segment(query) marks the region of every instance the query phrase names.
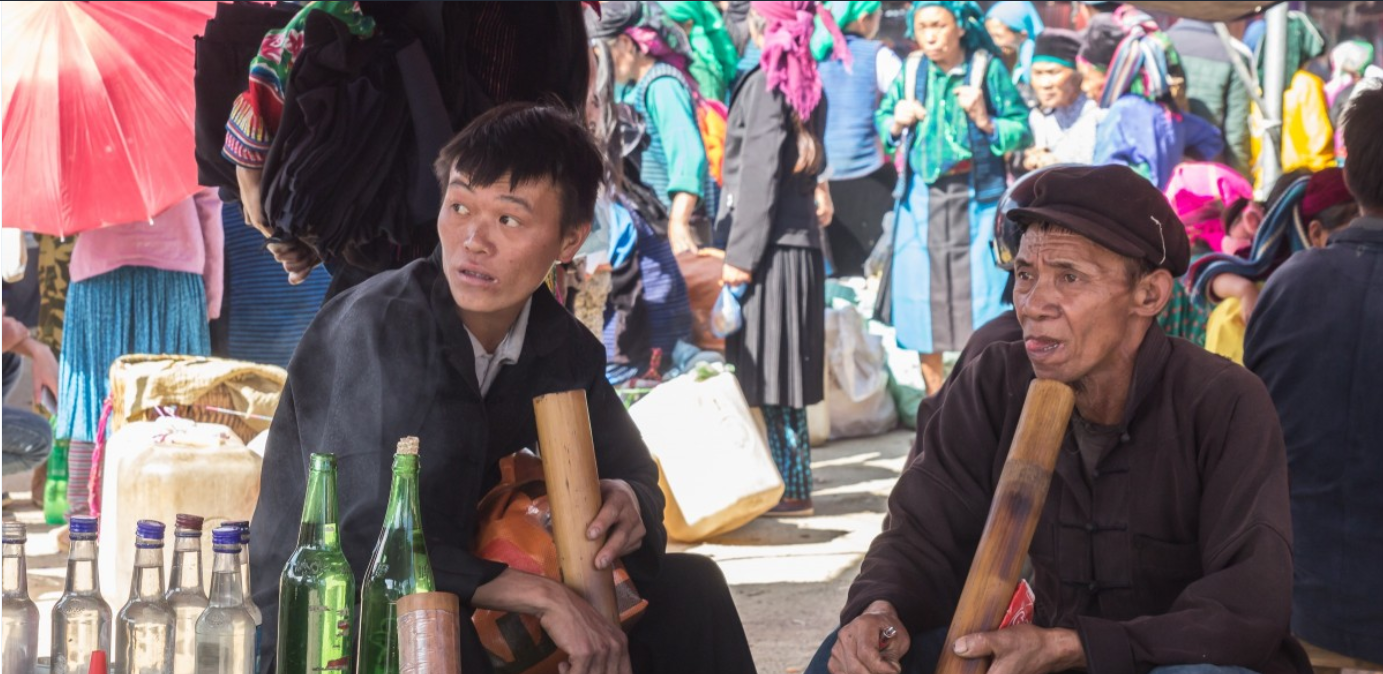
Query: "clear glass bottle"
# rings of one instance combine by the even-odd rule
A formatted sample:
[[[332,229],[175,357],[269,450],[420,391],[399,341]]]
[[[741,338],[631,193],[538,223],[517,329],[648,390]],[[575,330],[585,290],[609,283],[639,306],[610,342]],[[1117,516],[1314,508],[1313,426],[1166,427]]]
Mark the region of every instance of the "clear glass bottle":
[[[354,575],[342,551],[337,527],[338,507],[336,488],[336,461],[334,455],[313,453],[311,457],[310,470],[301,521],[298,545],[285,566],[280,582],[276,662],[278,674],[310,674],[316,672],[351,672],[353,612],[356,590]]]
[[[87,674],[93,650],[110,651],[112,611],[101,595],[97,567],[97,518],[75,516],[69,521],[70,546],[65,591],[52,609],[52,637],[51,674]]]
[[[214,556],[211,590],[208,606],[196,623],[196,674],[254,674],[254,627],[252,617],[244,604],[240,579],[238,556],[240,549],[241,530],[236,527],[221,526],[212,531]]]
[[[163,559],[165,524],[152,520],[140,520],[136,528],[136,546],[135,567],[129,600],[117,615],[115,626],[116,648],[113,666],[115,674],[171,674],[174,654],[175,614],[165,597]]]
[[[227,521],[221,526],[232,526],[241,529],[241,551],[238,557],[242,594],[245,607],[249,611],[255,626],[254,642],[255,646],[255,672],[259,671],[262,640],[263,620],[262,613],[253,599],[250,569],[250,521]]]
[[[399,674],[396,601],[406,594],[435,591],[435,587],[422,529],[419,505],[419,463],[417,438],[408,437],[400,441],[393,461],[391,489],[383,525],[363,581],[357,664],[357,674]]]
[[[25,544],[27,539],[25,525],[17,522],[4,522],[3,530],[3,672],[34,672],[37,659],[37,645],[39,625],[39,615],[37,607],[28,595]]]
[[[196,667],[196,622],[209,605],[203,586],[202,557],[202,538],[204,519],[196,515],[178,514],[176,520],[174,553],[168,589],[165,596],[175,616],[173,674],[194,674]]]

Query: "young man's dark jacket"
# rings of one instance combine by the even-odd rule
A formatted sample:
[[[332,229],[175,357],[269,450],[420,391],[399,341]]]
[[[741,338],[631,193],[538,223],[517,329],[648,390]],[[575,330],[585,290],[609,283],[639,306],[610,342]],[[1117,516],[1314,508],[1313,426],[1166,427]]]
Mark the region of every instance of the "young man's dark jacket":
[[[337,454],[341,543],[358,581],[363,577],[381,527],[390,487],[392,455],[401,436],[420,437],[422,523],[438,591],[453,592],[468,604],[476,588],[495,578],[506,566],[471,555],[478,501],[498,482],[497,460],[518,450],[537,447],[532,398],[547,393],[579,389],[586,391],[600,477],[626,480],[637,495],[646,532],[642,548],[623,560],[635,581],[656,575],[667,540],[662,523],[664,500],[657,483],[658,471],[639,433],[605,377],[605,353],[602,344],[558,304],[545,287],[534,292],[528,325],[518,363],[504,366],[486,396],[480,395],[471,343],[436,255],[375,277],[326,304],[305,334],[294,356],[266,449],[261,490],[252,528],[253,597],[264,614],[262,655],[265,663],[272,661],[277,625],[279,576],[296,545],[310,453]],[[462,620],[463,670],[489,672],[489,665],[469,620]]]
[[[1035,574],[1036,625],[1076,629],[1083,642],[1090,674],[1143,674],[1158,665],[1206,663],[1243,666],[1264,674],[1309,673],[1304,654],[1287,632],[1291,606],[1292,562],[1285,451],[1276,413],[1262,383],[1249,371],[1180,339],[1169,338],[1153,324],[1137,353],[1134,376],[1118,440],[1088,475],[1069,429],[1030,551]],[[873,543],[840,617],[845,625],[878,599],[892,602],[912,635],[948,626],[985,522],[1034,371],[1021,342],[990,345],[950,383],[940,408],[918,436],[924,456],[907,467],[889,499],[889,525]]]

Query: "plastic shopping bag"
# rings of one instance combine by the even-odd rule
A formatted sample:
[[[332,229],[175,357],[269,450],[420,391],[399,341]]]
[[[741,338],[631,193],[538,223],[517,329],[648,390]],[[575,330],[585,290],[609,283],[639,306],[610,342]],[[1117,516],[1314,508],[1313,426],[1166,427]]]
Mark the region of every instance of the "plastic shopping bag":
[[[712,309],[710,320],[712,333],[717,337],[724,338],[742,329],[744,320],[741,305],[739,301],[748,285],[728,286],[723,286]]]

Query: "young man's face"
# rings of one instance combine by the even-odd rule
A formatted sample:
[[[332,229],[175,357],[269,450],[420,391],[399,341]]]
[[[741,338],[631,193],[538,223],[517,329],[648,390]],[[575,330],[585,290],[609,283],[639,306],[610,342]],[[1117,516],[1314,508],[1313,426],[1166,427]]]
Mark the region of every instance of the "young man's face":
[[[507,173],[488,186],[471,185],[467,177],[453,171],[438,218],[438,228],[443,254],[443,266],[452,295],[463,315],[500,315],[519,310],[543,281],[555,261],[570,262],[589,232],[589,222],[563,233],[561,194],[550,180],[520,184],[510,191]]]

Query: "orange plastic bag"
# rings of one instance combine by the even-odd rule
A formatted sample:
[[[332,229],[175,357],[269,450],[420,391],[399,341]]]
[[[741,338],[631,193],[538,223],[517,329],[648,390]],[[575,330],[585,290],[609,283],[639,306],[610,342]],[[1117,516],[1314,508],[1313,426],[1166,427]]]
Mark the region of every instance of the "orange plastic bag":
[[[519,453],[500,459],[501,481],[482,500],[478,509],[478,531],[474,544],[475,553],[482,558],[507,564],[509,568],[562,581],[556,547],[552,537],[551,516],[541,459],[530,454]],[[487,651],[496,674],[555,674],[566,657],[542,629],[537,616],[482,609],[476,609],[472,618],[480,640]],[[623,565],[617,562],[613,571],[621,625],[627,632],[647,608],[648,602],[640,597]]]

